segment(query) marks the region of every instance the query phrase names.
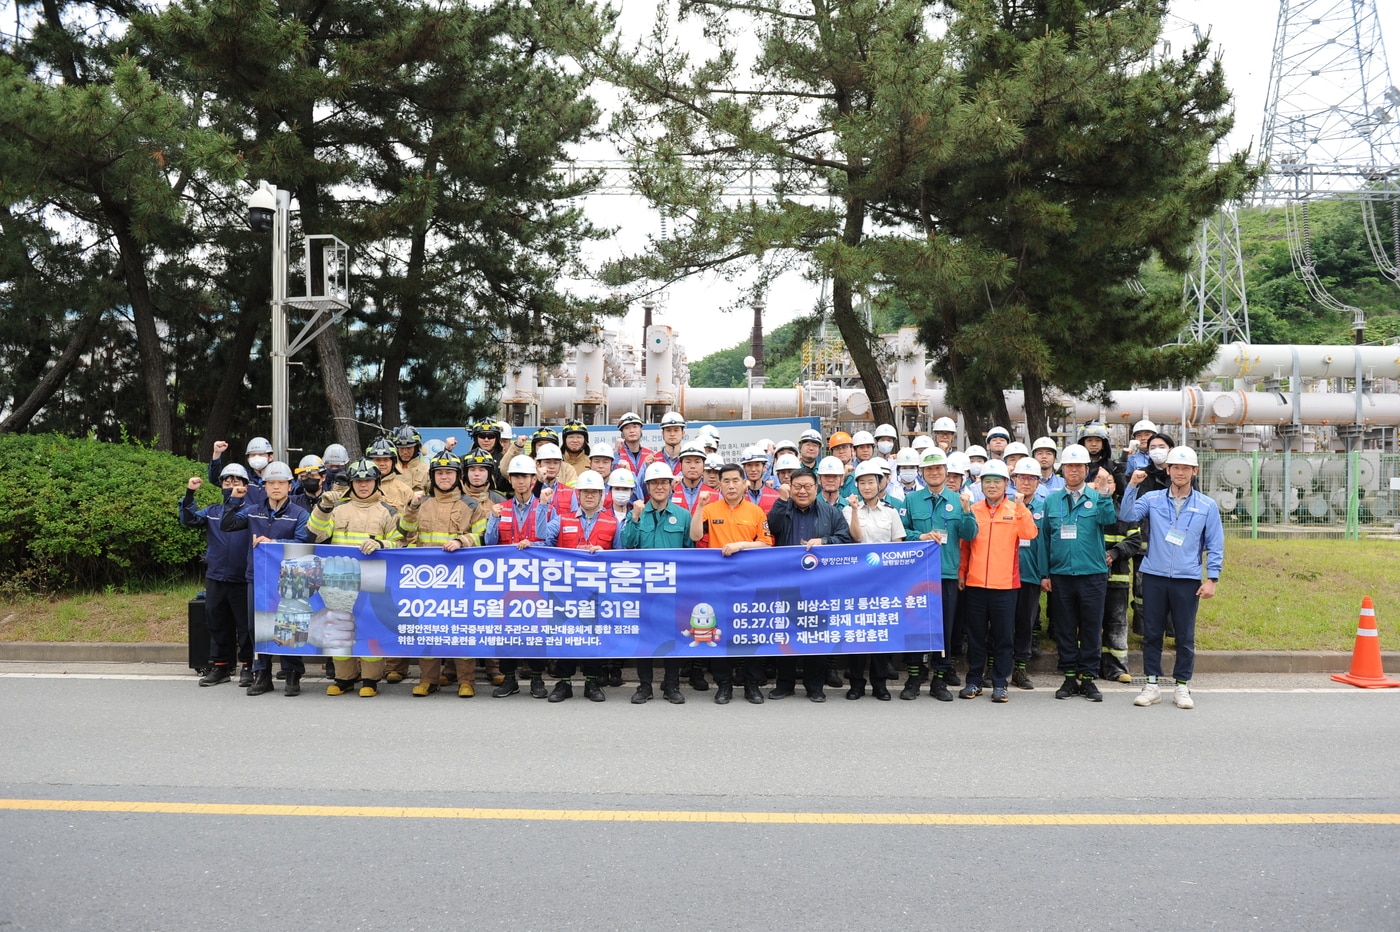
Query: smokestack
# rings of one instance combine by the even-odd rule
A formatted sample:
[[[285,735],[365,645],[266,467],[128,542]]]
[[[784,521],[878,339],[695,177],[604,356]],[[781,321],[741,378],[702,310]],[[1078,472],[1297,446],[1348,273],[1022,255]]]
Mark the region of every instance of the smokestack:
[[[752,375],[756,378],[765,376],[764,353],[764,341],[762,319],[764,306],[762,302],[755,301],[753,305],[753,323],[750,341],[751,347],[750,352],[755,361]]]

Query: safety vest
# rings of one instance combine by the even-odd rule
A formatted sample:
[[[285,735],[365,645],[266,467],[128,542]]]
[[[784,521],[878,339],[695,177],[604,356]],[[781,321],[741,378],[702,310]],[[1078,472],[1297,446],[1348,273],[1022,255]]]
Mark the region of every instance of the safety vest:
[[[765,514],[769,513],[774,505],[780,498],[779,493],[765,485],[761,488],[756,498],[753,490],[746,488],[745,493],[747,500],[759,506]]]
[[[576,505],[575,490],[565,485],[561,482],[556,481],[554,485],[549,487],[553,489],[553,495],[549,507],[556,514],[562,516],[572,513],[577,510]]]
[[[614,460],[614,468],[624,466],[632,472],[640,481],[643,474],[643,468],[649,461],[654,452],[642,446],[634,455],[623,442],[617,449]]]
[[[605,549],[612,549],[618,530],[618,523],[614,514],[609,511],[599,510],[590,532],[585,534],[580,516],[576,513],[560,515],[560,531],[557,546],[566,549],[577,549],[583,546],[592,545]]]
[[[536,532],[537,510],[540,502],[533,498],[523,520],[524,527],[520,528],[516,526],[515,498],[505,502],[497,527],[498,533],[498,544],[509,545],[517,543],[521,540],[539,541]]]
[[[671,501],[677,505],[693,514],[699,507],[699,495],[701,491],[707,490],[712,493],[711,500],[715,497],[714,490],[702,481],[691,494],[691,502],[686,501],[687,496],[683,482],[678,481],[675,486]]]

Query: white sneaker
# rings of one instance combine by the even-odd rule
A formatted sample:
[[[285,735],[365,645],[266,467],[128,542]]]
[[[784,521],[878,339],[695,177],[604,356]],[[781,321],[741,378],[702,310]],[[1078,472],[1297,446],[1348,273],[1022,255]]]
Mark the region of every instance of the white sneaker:
[[[1153,683],[1147,683],[1143,688],[1139,695],[1134,699],[1134,705],[1140,707],[1146,707],[1160,703],[1161,699],[1161,692],[1159,686]]]
[[[1180,683],[1175,686],[1174,695],[1174,703],[1178,708],[1189,710],[1194,708],[1194,701],[1191,695],[1187,684]]]

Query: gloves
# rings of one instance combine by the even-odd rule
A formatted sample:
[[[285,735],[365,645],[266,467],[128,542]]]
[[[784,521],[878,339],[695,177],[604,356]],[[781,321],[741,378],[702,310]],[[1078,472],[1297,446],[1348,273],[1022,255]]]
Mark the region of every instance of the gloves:
[[[383,547],[383,543],[374,538],[368,538],[360,547],[361,553],[367,555],[372,554]]]

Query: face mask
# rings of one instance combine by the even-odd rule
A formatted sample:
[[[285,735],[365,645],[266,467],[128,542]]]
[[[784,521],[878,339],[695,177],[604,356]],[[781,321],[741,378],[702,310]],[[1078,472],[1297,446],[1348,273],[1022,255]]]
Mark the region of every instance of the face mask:
[[[877,450],[882,454],[888,454],[894,451],[894,442],[886,440],[882,440],[876,443]]]
[[[318,494],[321,484],[319,479],[315,478],[306,478],[301,481],[302,489],[309,494]]]
[[[969,472],[971,476],[975,478],[980,476],[984,465],[973,461],[969,467]]]
[[[1155,465],[1160,466],[1164,463],[1169,453],[1169,449],[1160,448],[1156,448],[1149,451],[1148,456]]]
[[[906,485],[910,485],[915,482],[917,475],[917,470],[913,467],[905,467],[898,470],[899,480]]]
[[[248,463],[251,468],[256,471],[260,471],[267,467],[270,461],[268,457],[260,455],[248,456]]]

